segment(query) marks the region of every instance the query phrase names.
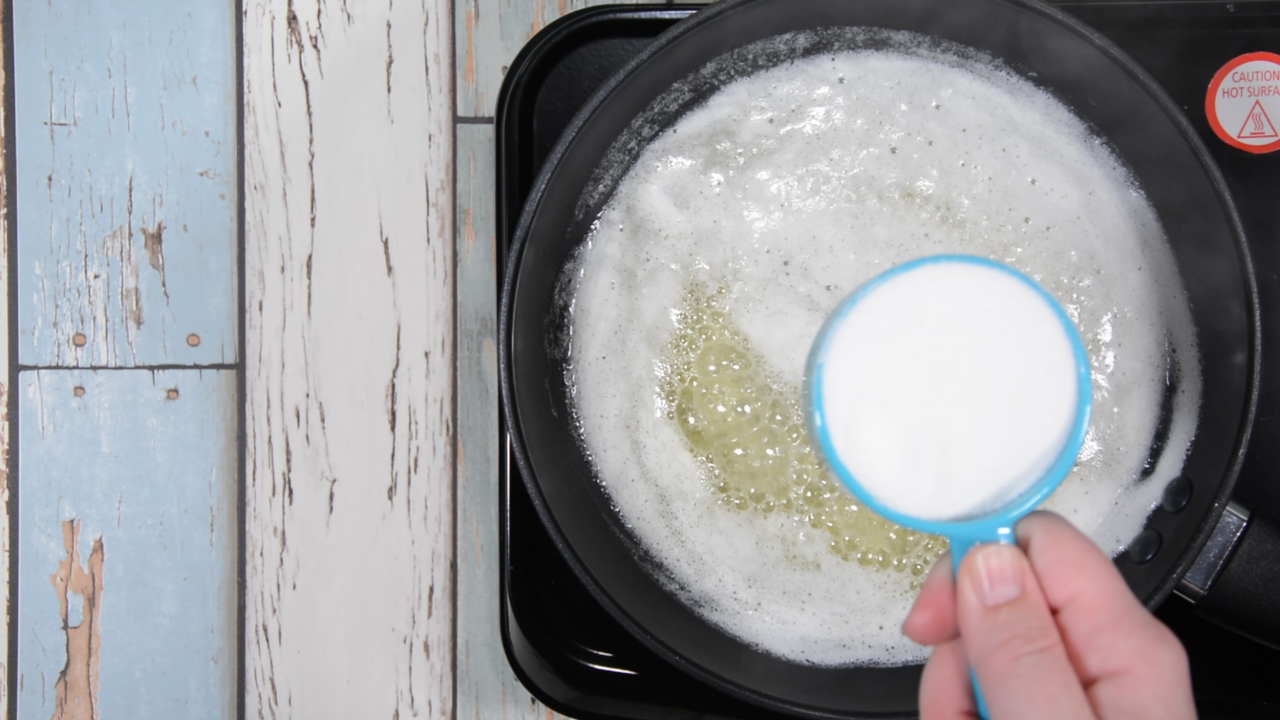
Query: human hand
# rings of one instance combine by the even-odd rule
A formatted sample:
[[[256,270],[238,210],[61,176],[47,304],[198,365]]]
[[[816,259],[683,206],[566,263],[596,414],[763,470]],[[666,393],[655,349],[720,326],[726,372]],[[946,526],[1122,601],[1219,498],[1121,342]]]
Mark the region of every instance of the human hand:
[[[923,720],[978,718],[968,668],[977,675],[991,718],[1076,718],[1176,720],[1195,717],[1187,657],[1177,637],[1138,602],[1111,561],[1096,546],[1060,516],[1040,511],[1024,518],[1016,527],[1018,546],[990,544],[973,548],[963,559],[957,581],[953,582],[951,557],[943,556],[932,569],[902,629],[916,643],[935,646],[920,683],[920,709]]]

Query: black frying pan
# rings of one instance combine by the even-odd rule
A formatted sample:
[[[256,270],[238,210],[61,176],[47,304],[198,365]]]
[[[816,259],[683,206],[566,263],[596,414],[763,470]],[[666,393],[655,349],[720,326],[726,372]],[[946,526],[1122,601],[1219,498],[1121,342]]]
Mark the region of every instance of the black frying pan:
[[[567,129],[533,187],[512,244],[500,311],[500,382],[513,453],[541,519],[585,585],[620,622],[655,651],[704,681],[758,704],[805,717],[888,717],[914,714],[920,668],[813,668],[756,651],[708,624],[663,589],[647,566],[644,552],[619,524],[573,434],[557,337],[566,321],[553,295],[563,267],[644,143],[730,80],[785,60],[783,56],[725,60],[735,48],[788,31],[837,26],[865,26],[915,31],[984,50],[1055,94],[1094,127],[1131,169],[1161,219],[1189,293],[1202,356],[1203,399],[1198,434],[1184,468],[1192,489],[1190,501],[1176,513],[1157,509],[1146,526],[1162,547],[1145,563],[1123,554],[1116,562],[1136,594],[1151,607],[1163,600],[1192,565],[1216,524],[1234,486],[1256,401],[1258,309],[1254,282],[1239,223],[1219,173],[1186,120],[1144,72],[1100,36],[1054,9],[1028,0],[727,0],[678,23],[597,92]],[[690,76],[679,102],[658,112],[650,103]],[[715,60],[715,70],[692,75]]]

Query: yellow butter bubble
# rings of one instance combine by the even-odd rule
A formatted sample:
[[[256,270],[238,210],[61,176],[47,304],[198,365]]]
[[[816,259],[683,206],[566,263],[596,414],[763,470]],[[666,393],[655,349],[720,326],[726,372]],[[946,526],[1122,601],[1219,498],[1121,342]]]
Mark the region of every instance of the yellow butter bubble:
[[[820,531],[806,534],[807,541],[824,543],[834,556],[885,571],[910,572],[916,578],[948,548],[944,538],[911,532],[867,510],[823,468],[804,430],[799,390],[774,381],[763,359],[751,348],[725,308],[726,290],[720,287],[710,291],[699,285],[688,287],[674,316],[677,324],[662,361],[665,368],[657,393],[666,417],[673,419],[692,455],[697,459],[703,481],[718,495],[718,504],[727,511],[755,512],[767,517],[781,512],[796,528]]]

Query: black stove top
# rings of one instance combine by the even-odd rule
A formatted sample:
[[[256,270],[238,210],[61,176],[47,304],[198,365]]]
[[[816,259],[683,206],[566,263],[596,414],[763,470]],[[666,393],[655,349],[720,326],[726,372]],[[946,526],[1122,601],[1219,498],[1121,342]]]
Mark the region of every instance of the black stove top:
[[[501,462],[502,632],[508,658],[523,683],[545,704],[569,716],[584,718],[734,718],[753,720],[777,716],[745,704],[685,675],[640,644],[599,606],[564,561],[540,521],[517,471],[504,452]],[[1163,2],[1063,2],[1057,4],[1102,32],[1143,65],[1178,103],[1205,140],[1238,202],[1256,269],[1263,314],[1263,358],[1280,357],[1280,317],[1280,201],[1280,154],[1253,155],[1228,147],[1212,133],[1204,113],[1205,92],[1216,71],[1231,59],[1248,52],[1280,52],[1280,1],[1207,2],[1170,0]],[[576,13],[546,28],[512,63],[496,123],[498,146],[498,277],[521,208],[537,172],[565,126],[594,90],[662,31],[696,8],[666,5],[603,6]],[[1156,614],[1180,636],[1189,653],[1198,707],[1202,718],[1245,718],[1280,716],[1280,652],[1231,633],[1196,616],[1188,604],[1174,596]],[[1235,499],[1280,516],[1280,483],[1273,478],[1280,466],[1280,374],[1265,370],[1253,437]]]

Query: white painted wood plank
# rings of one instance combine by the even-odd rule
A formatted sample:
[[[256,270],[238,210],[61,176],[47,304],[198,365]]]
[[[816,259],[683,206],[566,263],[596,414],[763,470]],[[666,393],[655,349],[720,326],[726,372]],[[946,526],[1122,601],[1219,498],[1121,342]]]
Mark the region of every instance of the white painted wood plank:
[[[542,720],[559,717],[534,700],[513,674],[503,651],[499,625],[499,512],[496,326],[494,132],[493,125],[462,124],[457,127],[457,299],[458,365],[457,388],[458,419],[457,602],[457,719],[484,720],[491,718]]]
[[[492,116],[506,69],[522,47],[547,24],[569,13],[586,7],[605,4],[631,4],[638,0],[457,0],[454,22],[456,43],[455,69],[457,92],[457,113],[461,116]]]
[[[15,181],[18,197],[19,356],[25,365],[68,367],[233,363],[237,352],[237,210],[238,205],[234,20],[233,5],[222,1],[121,3],[89,0],[14,3]]]
[[[18,713],[23,720],[125,718],[140,720],[232,720],[236,713],[237,601],[236,372],[225,370],[58,370],[24,371],[19,380],[19,552]]]
[[[453,503],[453,162],[449,0],[363,4],[314,0],[247,0],[244,11],[247,472],[246,527],[246,718],[449,718],[453,711],[452,581]]]

